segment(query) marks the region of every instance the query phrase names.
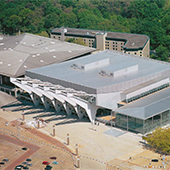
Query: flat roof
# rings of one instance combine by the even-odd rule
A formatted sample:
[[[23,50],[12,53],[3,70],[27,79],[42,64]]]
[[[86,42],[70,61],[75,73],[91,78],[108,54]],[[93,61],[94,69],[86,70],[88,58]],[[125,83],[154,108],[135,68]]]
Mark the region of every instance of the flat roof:
[[[81,90],[82,86],[87,88],[96,89],[97,93],[107,93],[111,92],[122,91],[130,88],[158,77],[165,77],[170,75],[170,64],[163,62],[143,57],[140,57],[110,50],[104,50],[106,51],[97,52],[87,56],[62,63],[58,64],[54,64],[52,65],[30,70],[27,71],[26,74],[28,77],[35,78],[37,77],[43,81],[47,81],[56,84],[60,84],[66,87],[70,87],[77,90]],[[109,70],[109,72],[114,72],[124,70],[126,74],[126,69],[134,65],[138,65],[138,70],[136,70],[127,74],[122,75],[115,77],[100,74],[101,70]],[[96,64],[103,60],[109,58],[109,64],[98,67],[95,67],[91,69],[85,70],[77,68],[77,69],[71,67],[75,64],[79,66],[83,66],[86,64],[92,63]]]
[[[153,116],[161,113],[162,112],[170,109],[170,87],[167,88],[162,90],[154,93],[153,94],[140,99],[136,101],[130,103],[117,109],[116,112],[125,115],[141,119],[145,120]]]
[[[51,64],[58,63],[89,53],[95,51],[95,49],[93,48],[83,46],[66,42],[63,42],[49,38],[31,34],[25,33],[24,34],[13,36],[3,37],[3,39],[0,39],[0,74],[3,75],[11,77],[17,77],[25,74],[25,70],[44,66]]]
[[[67,29],[67,32],[65,32],[65,35],[71,35],[75,36],[78,35],[84,37],[95,38],[95,35],[101,32],[106,32],[107,34],[106,39],[112,39],[116,41],[122,41],[126,42],[123,48],[128,49],[134,49],[138,50],[139,49],[143,49],[143,48],[149,39],[150,38],[146,35],[138,34],[126,33],[112,32],[108,31],[94,30],[87,29],[69,28],[64,28]],[[59,28],[56,28],[52,30],[51,31],[52,34],[61,34],[63,27]]]

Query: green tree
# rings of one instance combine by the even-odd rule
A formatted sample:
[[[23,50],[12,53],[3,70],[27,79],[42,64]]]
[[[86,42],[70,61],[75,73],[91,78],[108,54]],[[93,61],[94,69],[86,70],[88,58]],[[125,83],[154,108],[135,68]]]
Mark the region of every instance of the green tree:
[[[170,128],[166,129],[158,128],[156,130],[151,133],[153,134],[149,134],[147,137],[143,137],[143,139],[147,141],[147,142],[153,149],[163,153],[166,154],[170,154]]]
[[[74,39],[76,38],[66,38],[65,41],[72,43],[73,43],[86,46],[86,45],[83,40],[82,38]]]
[[[62,12],[59,17],[59,22],[60,26],[76,27],[77,27],[78,24],[76,15],[72,12],[70,13],[68,13]]]
[[[59,16],[55,13],[51,13],[45,17],[44,22],[45,20],[45,25],[44,26],[46,30],[50,31],[50,29],[54,28],[59,26]]]
[[[152,56],[153,59],[162,60],[163,61],[167,61],[168,63],[169,59],[169,56],[168,49],[165,47],[161,45],[159,46],[155,49],[156,52],[156,56]]]

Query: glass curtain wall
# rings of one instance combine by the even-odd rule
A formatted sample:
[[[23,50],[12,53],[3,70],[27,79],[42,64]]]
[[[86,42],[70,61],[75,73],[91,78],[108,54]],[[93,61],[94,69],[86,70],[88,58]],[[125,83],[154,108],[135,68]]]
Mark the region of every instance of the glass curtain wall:
[[[152,131],[158,127],[161,127],[167,125],[169,122],[170,124],[170,111],[168,110],[145,120],[144,120],[129,116],[118,113],[116,113],[116,126],[128,130],[126,131],[131,131],[144,134]]]

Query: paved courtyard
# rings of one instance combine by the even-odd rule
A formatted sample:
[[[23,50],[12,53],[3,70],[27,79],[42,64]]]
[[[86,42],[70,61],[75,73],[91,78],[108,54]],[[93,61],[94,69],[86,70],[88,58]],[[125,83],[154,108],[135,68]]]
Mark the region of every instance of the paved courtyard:
[[[25,123],[32,126],[33,128],[37,128],[37,124],[35,122],[36,117],[40,117],[44,122],[49,122],[47,123],[40,124],[39,131],[51,136],[53,132],[53,125],[55,125],[55,132],[56,134],[54,138],[58,140],[70,149],[75,154],[75,145],[78,144],[78,151],[80,158],[80,169],[86,170],[92,170],[96,169],[100,170],[111,169],[117,169],[121,167],[125,167],[122,169],[146,169],[141,166],[136,165],[129,163],[127,163],[130,157],[134,157],[140,154],[144,151],[142,143],[143,141],[140,134],[136,134],[122,130],[118,128],[107,126],[103,124],[93,125],[86,119],[79,120],[75,115],[69,117],[62,113],[56,113],[52,111],[50,112],[46,111],[42,108],[35,108],[31,105],[17,105],[17,102],[14,102],[0,110],[0,117],[2,117],[9,121],[12,121],[18,119],[22,119],[22,113],[26,114],[25,115]],[[70,143],[69,146],[66,145],[67,141],[67,134],[69,134],[69,139]]]

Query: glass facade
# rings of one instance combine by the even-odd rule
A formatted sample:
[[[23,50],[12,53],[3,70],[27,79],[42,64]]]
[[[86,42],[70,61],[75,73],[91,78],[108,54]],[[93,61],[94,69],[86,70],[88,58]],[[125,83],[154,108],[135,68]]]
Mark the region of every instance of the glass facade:
[[[145,120],[144,120],[129,116],[118,113],[116,113],[116,126],[119,127],[126,129],[128,131],[137,132],[135,133],[140,133],[144,134],[152,131],[158,127],[161,127],[167,125],[170,121],[170,111],[168,110],[159,114]]]

